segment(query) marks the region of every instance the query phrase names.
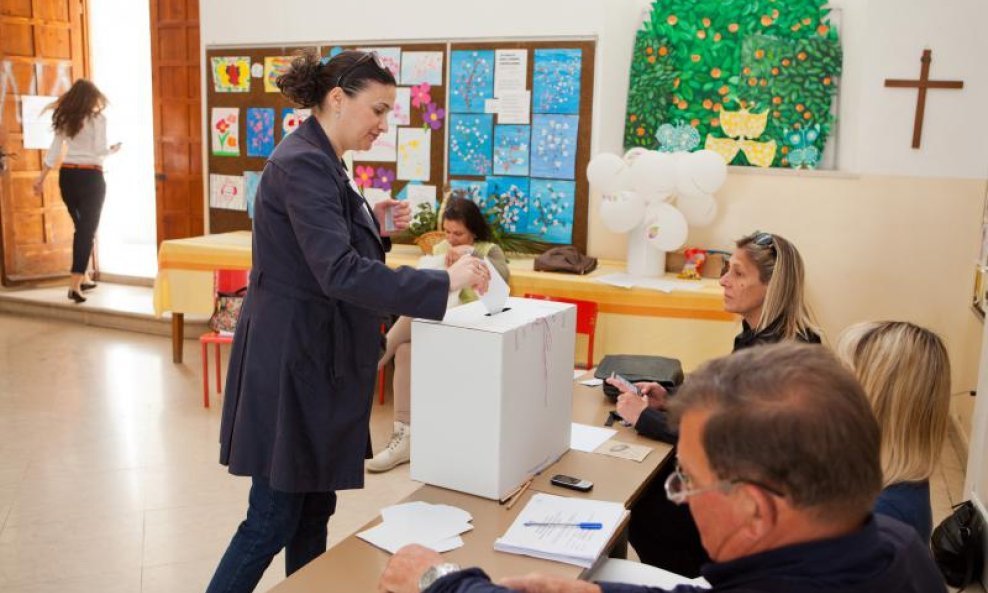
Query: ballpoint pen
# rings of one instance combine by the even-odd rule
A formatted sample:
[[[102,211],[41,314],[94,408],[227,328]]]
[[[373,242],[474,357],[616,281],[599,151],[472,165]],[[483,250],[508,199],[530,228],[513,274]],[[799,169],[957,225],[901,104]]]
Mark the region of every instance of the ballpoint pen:
[[[596,522],[540,522],[526,521],[523,526],[530,527],[573,527],[585,530],[599,530],[603,528],[602,523]]]

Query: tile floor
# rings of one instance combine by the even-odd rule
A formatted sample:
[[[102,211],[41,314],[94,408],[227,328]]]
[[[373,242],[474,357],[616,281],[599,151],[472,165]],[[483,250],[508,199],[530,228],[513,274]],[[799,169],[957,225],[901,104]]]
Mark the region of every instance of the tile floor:
[[[91,327],[74,323],[0,314],[0,591],[24,593],[83,593],[173,593],[202,591],[244,511],[249,481],[228,475],[218,463],[219,401],[208,410],[201,407],[200,361],[196,342],[186,341],[186,364],[172,365],[169,338]],[[379,508],[402,498],[415,489],[406,465],[387,474],[368,476],[366,490],[342,493],[336,516],[330,522],[330,544],[340,540],[377,514]],[[958,499],[964,477],[959,455],[947,444],[933,486],[934,515],[938,521]],[[375,406],[371,430],[377,444],[390,432],[391,406]],[[283,559],[278,557],[266,573],[258,591],[266,590],[283,579]]]

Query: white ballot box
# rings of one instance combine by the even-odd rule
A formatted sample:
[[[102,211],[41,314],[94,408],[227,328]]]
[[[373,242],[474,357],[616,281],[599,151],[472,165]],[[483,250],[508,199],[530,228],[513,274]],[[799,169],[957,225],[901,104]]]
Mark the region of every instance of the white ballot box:
[[[572,385],[576,316],[576,307],[570,304],[510,297],[501,313],[490,315],[479,301],[448,310],[443,322],[415,320],[412,325],[411,390],[412,433],[411,452],[411,479],[492,499],[501,499],[533,475],[559,458],[570,447]]]

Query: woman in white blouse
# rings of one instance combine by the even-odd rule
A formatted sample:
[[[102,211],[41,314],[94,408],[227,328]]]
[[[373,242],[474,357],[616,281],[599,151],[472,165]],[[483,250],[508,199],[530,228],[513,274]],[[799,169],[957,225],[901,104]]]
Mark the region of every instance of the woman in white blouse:
[[[75,225],[70,288],[67,297],[77,303],[86,302],[82,292],[96,287],[95,283],[87,280],[87,267],[105,196],[106,187],[102,169],[103,158],[118,151],[120,142],[108,147],[106,139],[106,121],[102,113],[108,101],[93,83],[84,79],[80,79],[49,108],[54,110],[52,118],[55,136],[45,158],[42,170],[34,185],[34,191],[41,195],[48,172],[54,167],[65,143],[68,147],[59,172],[59,187],[62,198]]]

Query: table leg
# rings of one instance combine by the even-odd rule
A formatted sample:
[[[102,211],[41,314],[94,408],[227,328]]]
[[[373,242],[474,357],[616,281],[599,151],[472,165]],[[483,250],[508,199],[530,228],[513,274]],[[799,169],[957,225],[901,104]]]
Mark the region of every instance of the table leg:
[[[184,328],[184,313],[172,312],[172,337],[173,363],[180,364],[183,360]]]

